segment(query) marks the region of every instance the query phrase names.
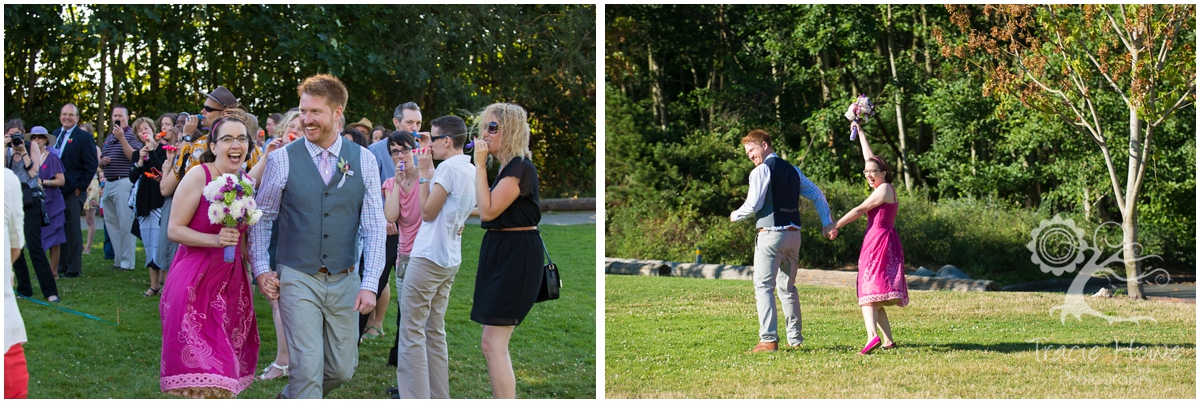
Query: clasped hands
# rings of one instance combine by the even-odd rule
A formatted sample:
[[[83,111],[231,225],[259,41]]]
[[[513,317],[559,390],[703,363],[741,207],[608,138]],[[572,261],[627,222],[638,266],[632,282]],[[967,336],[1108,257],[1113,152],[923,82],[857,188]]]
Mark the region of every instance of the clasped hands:
[[[830,240],[834,240],[838,235],[838,231],[836,223],[832,223],[822,228],[822,236]]]
[[[262,294],[270,300],[277,300],[279,297],[280,285],[277,272],[268,272],[256,276],[256,281]],[[359,290],[355,300],[353,309],[364,315],[368,314],[375,309],[377,298],[375,293],[367,290]]]

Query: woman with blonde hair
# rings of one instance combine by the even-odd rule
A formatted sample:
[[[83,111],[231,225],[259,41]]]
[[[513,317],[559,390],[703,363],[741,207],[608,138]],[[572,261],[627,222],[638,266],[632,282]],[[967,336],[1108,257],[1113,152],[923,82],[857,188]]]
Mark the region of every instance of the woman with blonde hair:
[[[134,196],[135,220],[138,226],[138,235],[142,241],[146,258],[145,263],[149,273],[150,287],[143,293],[144,297],[159,296],[163,277],[161,263],[158,259],[162,256],[159,252],[160,241],[161,217],[165,200],[159,185],[162,175],[161,167],[168,161],[166,151],[156,137],[159,133],[152,118],[142,117],[134,121],[132,126],[135,133],[143,144],[136,154],[133,167],[128,177],[131,182],[138,184]]]
[[[471,319],[483,325],[481,347],[487,362],[488,372],[494,398],[515,398],[515,378],[508,347],[512,334],[531,309],[538,295],[543,276],[543,245],[537,227],[541,217],[538,175],[529,151],[530,133],[527,113],[520,105],[497,103],[487,107],[477,118],[480,137],[475,138],[476,192],[477,206],[485,233],[480,250]],[[488,157],[500,163],[499,173],[489,187],[485,162]]]

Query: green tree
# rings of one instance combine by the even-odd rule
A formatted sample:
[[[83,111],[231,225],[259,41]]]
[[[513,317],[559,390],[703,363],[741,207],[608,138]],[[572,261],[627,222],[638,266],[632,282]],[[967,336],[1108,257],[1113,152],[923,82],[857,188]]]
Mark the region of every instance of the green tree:
[[[1130,298],[1144,298],[1138,261],[1138,203],[1147,170],[1152,161],[1154,133],[1178,109],[1194,105],[1195,75],[1195,9],[1194,5],[1148,5],[1144,6],[1104,5],[1068,6],[1006,6],[983,6],[982,15],[996,20],[985,28],[975,25],[969,7],[949,6],[952,20],[966,39],[945,42],[945,52],[964,56],[972,49],[982,49],[990,56],[977,66],[988,73],[987,89],[997,93],[1017,95],[1024,105],[1052,114],[1082,131],[1094,141],[1103,157],[1122,218],[1123,254]],[[1124,180],[1118,178],[1118,166],[1108,144],[1117,139],[1114,118],[1103,111],[1117,102],[1105,102],[1105,93],[1117,95],[1125,110],[1127,155]]]
[[[346,113],[348,121],[365,118],[389,128],[395,106],[413,100],[421,106],[427,121],[451,113],[468,119],[494,101],[520,104],[529,112],[532,130],[531,149],[540,174],[543,197],[592,196],[595,191],[595,7],[590,5],[391,5],[100,5],[5,5],[5,89],[5,113],[8,118],[22,117],[31,125],[56,126],[59,106],[69,101],[79,105],[82,121],[95,123],[102,134],[113,102],[127,105],[134,116],[156,117],[163,112],[195,111],[200,100],[198,93],[223,84],[235,92],[245,108],[261,118],[297,105],[296,85],[312,74],[330,73],[340,77],[350,93]]]

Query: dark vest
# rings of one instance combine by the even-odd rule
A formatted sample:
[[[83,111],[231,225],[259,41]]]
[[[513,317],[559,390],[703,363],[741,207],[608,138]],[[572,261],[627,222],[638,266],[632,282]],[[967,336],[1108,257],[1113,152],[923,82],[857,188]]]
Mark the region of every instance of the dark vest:
[[[779,157],[770,157],[764,163],[769,168],[770,183],[764,196],[763,206],[754,214],[757,219],[756,228],[773,227],[780,227],[790,225],[800,226],[800,220],[798,211],[800,183],[799,174],[791,164]]]
[[[343,176],[338,161],[334,161],[333,174],[328,185],[324,183],[303,141],[297,141],[285,148],[289,158],[289,173],[280,202],[277,261],[282,264],[314,276],[322,266],[335,273],[348,268],[358,262],[355,245],[359,232],[359,222],[366,192],[360,161],[361,147],[338,136],[338,141],[342,142],[340,159],[348,162],[354,174],[346,177],[341,189],[337,187]]]

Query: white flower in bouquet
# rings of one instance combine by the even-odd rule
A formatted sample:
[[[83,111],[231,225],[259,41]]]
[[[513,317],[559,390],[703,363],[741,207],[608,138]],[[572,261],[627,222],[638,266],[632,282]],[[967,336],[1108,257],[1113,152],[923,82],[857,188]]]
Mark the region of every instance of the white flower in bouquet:
[[[254,189],[252,183],[245,179],[229,174],[225,174],[205,186],[204,196],[210,203],[209,217],[212,223],[230,227],[238,227],[251,225],[249,218],[253,216],[253,212],[257,210],[254,201]]]

